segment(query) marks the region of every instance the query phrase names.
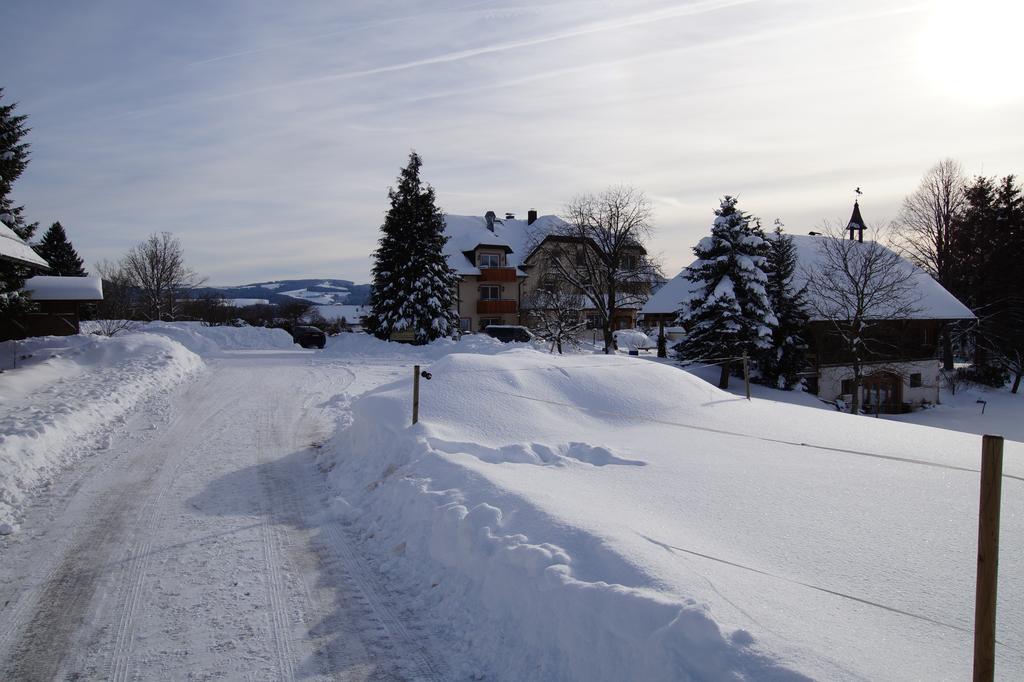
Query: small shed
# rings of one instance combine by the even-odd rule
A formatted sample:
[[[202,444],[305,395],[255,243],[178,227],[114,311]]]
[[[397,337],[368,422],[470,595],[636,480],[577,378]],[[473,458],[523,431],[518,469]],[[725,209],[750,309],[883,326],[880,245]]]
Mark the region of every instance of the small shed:
[[[98,303],[103,300],[102,279],[98,277],[35,276],[26,280],[24,290],[29,293],[33,302],[37,304],[38,311],[27,315],[23,318],[27,336],[64,335],[80,334],[80,309],[83,304]]]

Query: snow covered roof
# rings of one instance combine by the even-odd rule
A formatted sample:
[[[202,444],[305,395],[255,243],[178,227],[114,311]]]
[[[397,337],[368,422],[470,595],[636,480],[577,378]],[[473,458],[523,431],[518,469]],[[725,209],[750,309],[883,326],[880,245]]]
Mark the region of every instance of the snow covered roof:
[[[917,301],[915,305],[918,309],[909,319],[955,320],[960,319],[972,319],[976,316],[962,303],[930,276],[903,258],[903,267],[913,270],[913,279]],[[691,282],[685,277],[692,263],[657,291],[648,301],[643,309],[643,314],[659,314],[674,313],[700,289],[701,284]],[[820,241],[829,237],[802,235],[792,235],[797,252],[798,266],[794,279],[797,286],[803,286],[806,282],[804,271],[822,266],[823,255]],[[865,248],[874,242],[866,242],[854,248]]]
[[[526,220],[508,219],[495,219],[494,232],[488,230],[485,218],[480,216],[445,215],[444,217],[445,223],[445,233],[449,238],[444,251],[450,266],[460,275],[480,275],[480,270],[465,254],[481,246],[488,246],[500,248],[506,252],[506,261],[509,266],[519,266],[528,254],[527,248],[565,223],[555,215],[542,216],[529,225]]]
[[[29,292],[33,300],[40,301],[103,301],[102,281],[100,277],[72,277],[50,276],[36,276],[26,280],[24,290]]]
[[[41,267],[49,270],[49,265],[46,260],[41,257],[11,229],[4,224],[0,222],[0,259],[10,260],[22,264]]]

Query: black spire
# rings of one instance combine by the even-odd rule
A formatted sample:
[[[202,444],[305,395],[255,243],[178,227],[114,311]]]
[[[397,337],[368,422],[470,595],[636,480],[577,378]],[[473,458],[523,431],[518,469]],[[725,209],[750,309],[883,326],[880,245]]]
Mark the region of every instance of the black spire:
[[[863,233],[865,228],[865,224],[860,212],[858,200],[855,200],[855,202],[850,220],[847,227],[851,240],[853,240],[855,231],[858,233],[857,238],[859,242],[863,242]]]

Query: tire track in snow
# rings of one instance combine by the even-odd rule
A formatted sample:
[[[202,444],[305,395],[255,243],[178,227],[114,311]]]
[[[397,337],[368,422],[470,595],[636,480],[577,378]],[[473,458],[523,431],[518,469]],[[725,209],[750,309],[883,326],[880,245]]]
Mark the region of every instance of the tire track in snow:
[[[378,642],[385,650],[405,652],[405,659],[394,661],[403,678],[419,681],[440,681],[448,678],[441,667],[434,662],[420,643],[420,639],[409,631],[400,615],[392,605],[393,601],[386,586],[360,554],[346,532],[335,518],[317,524],[321,534],[317,541],[328,554],[340,564],[337,575],[344,579],[338,588],[351,594],[364,608],[369,618],[376,623]],[[323,500],[330,499],[326,481],[314,466],[304,471],[307,481],[306,486],[317,494],[301,497],[302,515],[309,520],[321,516]],[[312,420],[311,412],[323,423],[328,420],[322,407],[313,408],[311,403],[306,403],[303,418]],[[340,367],[350,375],[349,380],[337,390],[342,390],[355,381],[356,375],[348,368]]]
[[[284,560],[275,530],[278,523],[277,516],[268,486],[262,476],[258,475],[262,490],[261,503],[261,532],[265,567],[264,580],[269,610],[269,623],[276,654],[280,679],[287,680],[294,680],[294,663],[291,642],[291,630],[282,585],[283,579],[280,572],[280,567]],[[272,414],[277,406],[276,400],[273,406],[263,405],[259,427],[256,432],[256,462],[261,465],[267,463],[266,442],[268,436],[272,437],[273,429]],[[263,471],[262,465],[258,470]]]
[[[440,670],[433,662],[390,605],[386,587],[367,568],[364,561],[357,557],[353,545],[334,521],[325,524],[323,530],[329,539],[335,555],[342,565],[341,573],[354,589],[359,599],[368,609],[376,621],[381,624],[385,637],[395,643],[401,651],[408,652],[408,666],[399,665],[403,672],[410,673],[413,680],[438,681],[445,679]]]
[[[121,682],[128,679],[135,632],[135,618],[143,590],[146,572],[151,563],[153,534],[149,531],[158,524],[165,511],[163,504],[167,493],[179,475],[184,465],[190,462],[199,449],[191,446],[193,440],[208,426],[231,408],[232,404],[223,404],[211,410],[207,410],[203,400],[188,403],[189,408],[175,416],[167,427],[164,437],[151,446],[164,445],[160,450],[180,453],[178,459],[170,472],[163,467],[153,476],[158,493],[147,497],[136,518],[136,538],[123,559],[123,577],[118,583],[125,586],[123,596],[120,600],[120,614],[110,664],[110,680]],[[177,438],[181,429],[187,429],[188,436],[180,442]]]
[[[57,480],[51,497],[38,495],[29,509],[50,512],[52,520],[55,508],[64,509],[73,498],[87,479],[103,475],[123,460],[128,450],[126,444],[132,440],[131,432],[127,430],[128,416],[118,426],[124,444],[108,456],[103,456],[105,448],[99,445],[99,439],[105,430],[98,430],[89,443],[90,453],[83,458],[84,465],[66,472],[69,476]],[[44,566],[50,566],[41,577],[16,591],[0,609],[4,625],[0,629],[0,651],[7,651],[11,639],[16,631],[25,626],[23,615],[38,603],[38,597],[62,568],[61,558],[69,555],[75,539],[73,533],[66,533],[52,545]],[[145,413],[152,417],[166,410],[168,403],[167,396],[156,396],[151,403],[131,417],[138,418]],[[98,516],[95,512],[102,500],[89,506],[88,516],[94,518]],[[13,547],[8,543],[5,549],[9,550]],[[94,458],[93,462],[88,462],[88,458]],[[159,406],[155,410],[153,402]],[[191,380],[185,386],[191,386]],[[23,537],[17,541],[25,541]]]

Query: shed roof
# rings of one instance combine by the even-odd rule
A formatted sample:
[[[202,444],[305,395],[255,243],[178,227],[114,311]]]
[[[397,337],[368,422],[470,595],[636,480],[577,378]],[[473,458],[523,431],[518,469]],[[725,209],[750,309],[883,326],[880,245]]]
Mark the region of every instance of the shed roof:
[[[0,222],[0,259],[12,261],[17,263],[46,269],[50,269],[49,265],[46,260],[41,257],[23,240],[11,229]]]
[[[26,280],[24,288],[35,301],[103,301],[102,278],[89,276],[85,277],[36,276]]]

